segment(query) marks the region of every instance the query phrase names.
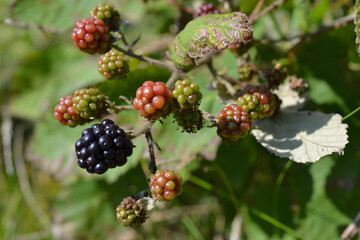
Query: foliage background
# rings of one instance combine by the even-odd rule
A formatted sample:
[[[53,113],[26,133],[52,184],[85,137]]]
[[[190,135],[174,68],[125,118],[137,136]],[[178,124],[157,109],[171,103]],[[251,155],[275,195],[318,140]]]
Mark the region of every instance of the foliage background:
[[[97,56],[87,55],[74,48],[70,35],[75,21],[86,17],[98,0],[2,0],[0,4],[1,21],[0,56],[1,151],[0,160],[0,239],[227,239],[232,234],[239,234],[239,225],[243,239],[337,239],[360,210],[360,164],[359,113],[347,120],[349,140],[344,157],[333,154],[313,164],[298,164],[273,156],[250,136],[236,144],[228,146],[220,144],[214,129],[204,129],[192,136],[177,131],[174,123],[155,126],[154,137],[162,149],[158,156],[159,166],[178,170],[185,178],[184,193],[169,204],[159,205],[144,226],[136,229],[126,229],[117,223],[114,212],[116,207],[123,198],[147,188],[147,154],[144,139],[137,138],[135,152],[125,167],[113,170],[102,176],[90,176],[76,166],[73,144],[85,127],[67,128],[60,125],[52,116],[54,107],[61,96],[71,95],[75,89],[90,86],[97,86],[114,101],[120,94],[132,98],[137,87],[145,80],[166,81],[170,74],[167,70],[156,68],[131,59],[131,72],[126,80],[105,83],[97,72]],[[256,44],[250,51],[254,63],[262,67],[271,65],[276,60],[288,65],[289,72],[305,79],[309,86],[310,100],[304,109],[345,115],[360,105],[359,90],[360,64],[353,24],[301,41],[279,41],[268,44]],[[352,0],[289,0],[284,5],[257,21],[254,26],[255,39],[278,39],[315,32],[322,26],[332,24],[336,18],[354,14]],[[130,40],[142,36],[134,51],[157,58],[166,57],[164,51],[172,41],[180,12],[166,0],[130,1],[110,1],[127,22],[123,29]],[[208,89],[207,85],[210,74],[203,68],[188,73],[202,86],[204,97],[201,108],[213,113],[219,112],[223,106],[217,101],[216,92]],[[137,129],[144,123],[135,112],[125,112],[112,117],[125,129]],[[233,53],[225,52],[215,58],[218,69],[226,69],[231,76],[237,77],[236,62]],[[249,14],[258,1],[234,1],[241,11]],[[195,10],[200,1],[175,1]],[[266,6],[273,1],[265,1]]]

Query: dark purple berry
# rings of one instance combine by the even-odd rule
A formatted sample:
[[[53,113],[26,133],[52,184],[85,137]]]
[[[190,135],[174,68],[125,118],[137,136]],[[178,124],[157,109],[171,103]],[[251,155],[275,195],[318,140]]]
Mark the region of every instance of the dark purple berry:
[[[80,150],[85,146],[82,138],[81,138],[77,140],[75,144],[75,148],[76,150]]]
[[[93,132],[92,128],[88,128],[84,130],[83,129],[82,136],[84,136],[88,134]]]
[[[109,167],[107,168],[115,168],[117,166],[115,161],[111,159],[104,159],[105,164]]]
[[[81,168],[85,168],[88,167],[88,166],[85,160],[81,158],[78,159],[78,164]]]
[[[110,159],[114,159],[115,155],[115,150],[112,148],[108,149],[110,150],[105,150],[103,153],[104,158]]]
[[[100,149],[97,143],[98,142],[93,142],[87,147],[89,148],[87,148],[90,154],[94,156],[98,155],[100,153]]]
[[[86,161],[87,165],[91,166],[95,166],[98,162],[98,159],[95,157],[91,156],[87,158]]]
[[[100,162],[94,167],[94,171],[98,174],[102,174],[106,172],[108,170],[108,166],[102,161]]]
[[[95,136],[92,132],[90,133],[89,133],[85,135],[82,137],[84,141],[85,146],[89,146],[92,142],[94,142],[96,138]]]
[[[110,149],[112,145],[112,141],[111,138],[107,137],[109,136],[104,135],[102,136],[100,136],[98,140],[98,144],[99,146],[102,150],[106,150]]]
[[[94,128],[93,132],[96,137],[100,137],[101,135],[105,135],[105,129],[104,131],[103,127],[99,127],[95,129]]]

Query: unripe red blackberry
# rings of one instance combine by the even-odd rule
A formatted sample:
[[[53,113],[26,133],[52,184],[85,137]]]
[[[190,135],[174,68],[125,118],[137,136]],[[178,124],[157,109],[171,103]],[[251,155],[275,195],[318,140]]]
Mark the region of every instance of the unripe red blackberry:
[[[200,110],[187,109],[183,109],[174,113],[174,117],[178,125],[179,126],[185,131],[189,133],[194,133],[201,129],[203,125],[203,118]]]
[[[190,80],[177,80],[175,84],[175,88],[172,92],[173,96],[177,101],[182,109],[192,108],[193,106],[197,106],[199,105],[202,98],[202,94],[201,94],[199,85],[196,83],[191,83]]]
[[[194,18],[196,18],[203,15],[212,14],[219,14],[221,13],[216,7],[213,3],[205,4],[207,3],[202,3],[199,8],[197,12],[195,13]]]
[[[283,64],[277,63],[274,67],[268,68],[270,69],[265,70],[264,75],[265,78],[268,83],[268,88],[270,89],[274,89],[276,88],[286,79],[287,75],[287,68],[282,65]]]
[[[118,220],[123,226],[130,227],[136,227],[141,224],[144,223],[147,218],[146,210],[143,207],[139,200],[137,201],[131,197],[124,198],[120,205],[116,208],[116,216]]]
[[[107,97],[96,88],[90,88],[88,89],[83,89],[75,91],[73,99],[72,98],[74,108],[77,114],[79,114],[82,118],[86,119],[99,118],[106,113],[107,106],[105,102],[106,98]]]
[[[83,20],[77,21],[74,30],[72,34],[72,38],[76,47],[82,51],[90,54],[99,53],[104,53],[110,49],[110,37],[109,28],[103,20],[91,17]]]
[[[110,30],[114,30],[118,29],[119,26],[120,16],[118,12],[119,11],[114,10],[113,6],[109,4],[107,4],[103,2],[104,3],[100,3],[93,8],[90,13],[91,17],[92,17],[103,20],[110,28]]]
[[[81,168],[85,168],[90,173],[104,174],[109,168],[114,168],[117,166],[123,166],[127,161],[127,157],[131,156],[133,151],[133,145],[130,139],[126,135],[124,130],[115,125],[113,121],[106,119],[99,124],[95,124],[90,128],[85,129],[82,133],[82,137],[77,140],[75,144],[75,149],[78,160],[78,164]]]
[[[89,121],[80,117],[80,116],[75,110],[73,106],[73,96],[66,96],[68,97],[63,97],[59,99],[59,104],[55,106],[54,115],[54,116],[62,125],[66,125],[71,127],[75,127],[75,126],[84,124],[85,123]]]
[[[252,77],[255,72],[251,66],[250,63],[246,62],[242,64],[238,67],[239,79],[241,81],[247,81],[251,80]]]
[[[240,106],[244,107],[245,110],[249,110],[244,105],[248,105],[252,101],[254,102],[256,106],[249,111],[249,117],[252,119],[269,117],[273,115],[276,109],[279,107],[280,103],[278,98],[268,90],[265,86],[261,85],[262,86],[252,86],[248,88],[245,90],[247,94],[246,94],[241,97],[239,97],[237,101]],[[259,103],[258,104],[256,99],[258,99]],[[246,100],[243,99],[246,98]],[[251,99],[250,101],[248,100]]]
[[[243,110],[240,106],[236,105],[231,105],[224,107],[222,111],[218,114],[217,133],[225,142],[230,141],[236,141],[242,138],[246,137],[251,128],[251,122],[248,112]]]
[[[110,50],[110,51],[99,57],[98,68],[99,73],[103,75],[107,80],[116,80],[124,78],[126,78],[127,74],[129,71],[129,66],[128,62],[129,62],[128,58],[123,53],[116,50]]]
[[[154,197],[158,199],[160,201],[171,200],[175,197],[181,194],[182,190],[182,177],[177,173],[172,172],[174,171],[168,170],[164,171],[162,170],[158,170],[157,172],[150,177],[150,191]]]
[[[136,96],[134,100],[133,99],[133,104],[134,108],[140,112],[140,115],[144,116],[146,119],[151,120],[159,119],[161,117],[166,117],[171,111],[171,106],[172,94],[171,89],[167,87],[163,82],[159,82],[145,81],[142,86],[137,89]]]

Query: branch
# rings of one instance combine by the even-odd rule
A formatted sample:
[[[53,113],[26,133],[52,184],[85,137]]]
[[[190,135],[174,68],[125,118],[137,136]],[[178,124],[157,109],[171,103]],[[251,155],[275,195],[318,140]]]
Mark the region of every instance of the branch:
[[[265,1],[266,0],[259,0],[257,4],[251,13],[249,17],[249,19],[253,19],[255,16],[256,15],[257,15],[263,5]]]
[[[279,0],[275,2],[274,2],[270,5],[264,9],[260,12],[254,15],[251,16],[253,17],[249,19],[249,24],[253,24],[255,22],[260,18],[268,13],[273,10],[280,6],[288,0]]]
[[[150,58],[148,57],[144,57],[140,55],[135,54],[131,49],[127,50],[124,49],[114,44],[113,43],[112,47],[119,51],[123,52],[125,55],[130,56],[137,59],[141,61],[147,62],[151,65],[154,65],[160,67],[165,68],[172,72],[176,71],[177,70],[175,66],[172,64],[167,63],[159,60]]]
[[[154,143],[158,146],[153,140],[152,136],[151,131],[149,128],[145,133],[145,135],[147,142],[149,150],[150,158],[149,164],[148,168],[153,175],[157,170],[156,162],[155,158],[154,149]]]
[[[209,70],[214,78],[219,82],[225,86],[230,95],[235,96],[236,92],[236,91],[230,83],[226,80],[217,74],[216,70],[213,68],[212,61],[209,61],[207,64]]]
[[[349,240],[353,238],[355,236],[359,229],[360,225],[360,212],[359,212],[354,220],[344,231],[341,235],[340,238],[340,240]]]

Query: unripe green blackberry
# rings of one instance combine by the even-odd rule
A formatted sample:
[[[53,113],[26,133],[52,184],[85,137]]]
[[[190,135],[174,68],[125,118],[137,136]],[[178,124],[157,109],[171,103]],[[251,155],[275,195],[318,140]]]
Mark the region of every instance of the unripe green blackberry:
[[[236,141],[242,138],[246,137],[251,128],[251,118],[250,120],[248,112],[243,110],[240,106],[236,105],[230,105],[225,107],[224,107],[222,111],[218,113],[217,134],[226,142]]]
[[[110,29],[110,30],[114,30],[118,29],[120,20],[120,16],[118,12],[119,11],[114,10],[113,6],[109,4],[107,4],[103,2],[104,3],[100,3],[93,8],[90,12],[90,15],[95,18],[103,20],[105,23],[109,25]]]
[[[136,93],[136,97],[133,101],[134,108],[140,112],[140,115],[144,116],[148,120],[155,120],[166,116],[171,113],[172,109],[171,102],[172,104],[172,94],[171,89],[166,86],[163,82],[157,81],[159,82],[145,81],[142,86],[138,88]]]
[[[251,80],[252,77],[255,72],[251,66],[250,63],[246,62],[242,64],[238,67],[239,79],[241,81],[247,81]]]
[[[116,216],[118,220],[123,226],[128,227],[136,227],[144,223],[147,218],[146,210],[143,207],[139,200],[137,201],[131,197],[124,198],[120,205],[116,208]]]
[[[185,131],[189,133],[194,133],[201,129],[203,125],[203,118],[200,110],[186,109],[181,109],[181,110],[174,113],[174,117],[178,125],[179,126],[183,128],[183,131]]]
[[[162,170],[158,170],[157,172],[150,177],[150,191],[154,197],[158,199],[159,201],[163,201],[167,200],[168,201],[181,194],[182,190],[182,177],[177,173],[172,172],[174,171],[168,170],[164,171]]]
[[[63,97],[59,99],[59,104],[55,106],[54,115],[54,117],[58,120],[59,120],[60,124],[65,125],[72,127],[76,127],[75,126],[84,124],[89,121],[89,120],[81,118],[79,114],[77,113],[76,112],[73,106],[73,96],[66,96],[68,97]]]
[[[269,68],[270,69],[265,70],[264,75],[265,78],[268,83],[268,88],[270,89],[274,89],[276,88],[286,79],[287,75],[287,68],[281,64],[279,63],[273,67]]]
[[[103,75],[107,80],[116,80],[124,78],[126,78],[127,74],[129,71],[129,66],[128,62],[129,62],[128,58],[123,53],[116,50],[110,50],[110,51],[99,57],[98,68],[99,73]]]
[[[280,105],[279,100],[275,95],[270,92],[265,86],[251,86],[245,90],[246,94],[238,98],[237,102],[243,109],[245,111],[249,112],[250,119],[264,118],[272,116],[277,107]]]
[[[196,83],[191,83],[190,80],[177,80],[175,84],[175,89],[171,92],[173,93],[173,97],[176,98],[177,101],[182,109],[185,109],[190,108],[194,106],[198,106],[199,105],[202,98],[202,94],[201,94],[199,85]]]
[[[106,113],[107,106],[105,102],[106,96],[102,93],[96,88],[91,88],[87,89],[83,89],[75,91],[73,99],[73,106],[77,114],[79,114],[81,118],[88,119],[97,118],[101,118],[102,115]]]
[[[86,19],[78,21],[75,26],[74,30],[72,34],[72,38],[76,47],[82,51],[90,54],[99,53],[104,53],[110,49],[110,38],[109,27],[105,24],[103,20],[90,17]]]

